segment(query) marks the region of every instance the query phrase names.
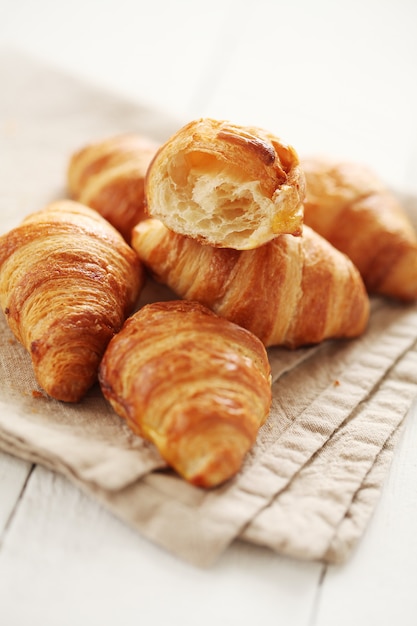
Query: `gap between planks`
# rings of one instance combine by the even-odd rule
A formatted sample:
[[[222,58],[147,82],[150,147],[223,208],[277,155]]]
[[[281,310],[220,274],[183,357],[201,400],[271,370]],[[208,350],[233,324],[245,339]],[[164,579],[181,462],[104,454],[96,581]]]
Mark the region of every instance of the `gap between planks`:
[[[1,551],[6,537],[9,529],[10,528],[15,517],[27,487],[30,479],[37,464],[31,464],[28,469],[26,476],[23,481],[14,503],[5,519],[3,527],[0,531],[0,551]]]

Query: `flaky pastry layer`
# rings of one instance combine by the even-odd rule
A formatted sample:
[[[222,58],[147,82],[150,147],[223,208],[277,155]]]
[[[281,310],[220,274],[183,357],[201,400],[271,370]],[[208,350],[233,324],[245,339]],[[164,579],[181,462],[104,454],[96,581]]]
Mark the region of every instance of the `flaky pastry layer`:
[[[229,122],[203,118],[189,123],[172,136],[158,151],[149,167],[145,183],[146,202],[149,215],[159,219],[170,229],[214,246],[238,249],[253,249],[283,233],[300,234],[303,215],[304,179],[295,150],[271,133],[259,128],[238,126]]]
[[[110,342],[100,367],[99,379],[103,393],[118,414],[125,419],[133,431],[153,442],[163,457],[180,475],[193,484],[204,487],[214,487],[229,479],[238,472],[248,451],[254,443],[259,429],[269,414],[271,398],[271,379],[269,362],[263,345],[256,337],[242,328],[218,316],[198,303],[182,301],[170,301],[146,305],[126,321],[123,328]]]
[[[304,227],[302,236],[282,235],[257,249],[241,251],[211,247],[169,230],[157,219],[148,219],[136,226],[132,232],[132,244],[142,261],[157,280],[167,285],[179,296],[186,299],[199,301],[220,315],[246,328],[259,337],[266,346],[281,345],[292,348],[320,342],[326,338],[358,336],[366,329],[369,316],[369,299],[359,272],[350,260],[309,227]]]
[[[68,402],[78,402],[97,379],[98,366],[108,342],[119,329],[134,306],[144,281],[144,270],[136,254],[127,244],[118,232],[96,212],[76,202],[64,200],[53,203],[42,210],[30,215],[18,226],[0,238],[0,304],[13,334],[30,354],[35,375],[41,387],[53,398]]]
[[[68,165],[67,176],[69,194],[72,198],[96,210],[112,224],[129,243],[132,228],[146,216],[144,190],[144,181],[148,166],[160,145],[150,139],[133,133],[110,137],[87,145],[72,155]]]
[[[378,178],[372,171],[360,164],[347,161],[342,161],[323,156],[302,159],[302,165],[306,178],[305,223],[309,225],[350,258],[358,268],[369,292],[407,301],[417,299],[417,234],[408,216],[397,198]]]

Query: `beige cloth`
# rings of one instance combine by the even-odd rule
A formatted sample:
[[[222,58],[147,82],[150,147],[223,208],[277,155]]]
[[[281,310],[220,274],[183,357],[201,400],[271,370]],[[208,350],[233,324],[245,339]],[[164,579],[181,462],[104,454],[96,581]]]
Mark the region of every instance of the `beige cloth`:
[[[210,565],[234,539],[239,538],[293,557],[335,562],[345,560],[363,533],[376,504],[404,419],[417,393],[417,306],[406,306],[375,299],[368,331],[358,340],[345,342],[329,341],[317,347],[293,351],[272,348],[269,353],[273,374],[273,403],[270,416],[238,476],[220,488],[207,492],[190,486],[169,471],[153,446],[133,435],[123,421],[110,409],[96,386],[79,405],[68,405],[46,398],[34,379],[28,355],[12,336],[2,314],[0,318],[0,449],[60,472],[142,534],[182,558],[200,566]],[[16,225],[26,214],[65,194],[65,171],[70,154],[86,142],[124,131],[139,131],[162,141],[181,124],[164,115],[122,100],[10,51],[0,52],[1,97],[0,102],[0,233]],[[170,297],[168,292],[150,283],[142,296],[142,302]],[[417,216],[417,203],[412,198],[407,205]]]

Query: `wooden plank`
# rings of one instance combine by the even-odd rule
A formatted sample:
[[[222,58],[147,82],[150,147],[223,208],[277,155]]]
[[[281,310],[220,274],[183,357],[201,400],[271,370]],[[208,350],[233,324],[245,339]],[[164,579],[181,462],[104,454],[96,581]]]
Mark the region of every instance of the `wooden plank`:
[[[282,623],[288,626],[305,626],[309,623],[322,565],[285,560],[267,550],[244,544],[234,544],[215,567],[207,570],[200,570],[182,562],[149,543],[100,507],[62,477],[38,466],[33,474],[5,539],[0,557],[0,584],[2,599],[2,618],[8,626],[27,623],[33,626],[70,626],[90,623],[113,626],[118,623],[128,626],[135,624],[172,624],[210,626],[215,622],[243,626],[261,622],[265,626]]]
[[[417,462],[417,406],[415,405],[407,420],[405,431],[399,444],[378,506],[367,532],[350,562],[342,567],[330,567],[324,579],[315,626],[349,626],[356,624],[371,626],[391,626],[396,623],[405,626],[415,626],[417,611],[416,585],[417,581]]]
[[[0,452],[0,542],[6,527],[18,503],[21,494],[32,467],[31,463],[18,459],[6,453]]]

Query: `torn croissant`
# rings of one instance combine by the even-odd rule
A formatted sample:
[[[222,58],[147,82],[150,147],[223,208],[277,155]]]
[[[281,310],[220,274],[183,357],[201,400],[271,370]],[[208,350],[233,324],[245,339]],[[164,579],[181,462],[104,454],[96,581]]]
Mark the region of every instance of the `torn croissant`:
[[[250,249],[260,246],[282,233],[300,235],[303,216],[304,179],[295,150],[272,134],[260,128],[239,126],[228,122],[206,118],[190,122],[170,138],[159,150],[149,167],[145,183],[146,202],[149,216],[160,219],[169,229],[214,246],[241,249]]]
[[[124,328],[110,341],[100,367],[99,378],[103,393],[118,414],[125,419],[133,431],[154,443],[167,463],[192,484],[203,487],[213,487],[222,483],[238,472],[248,451],[254,443],[260,427],[268,417],[271,400],[271,381],[270,368],[265,348],[257,338],[247,331],[219,317],[198,303],[182,301],[169,301],[146,305],[126,321]]]
[[[167,285],[180,297],[200,302],[222,316],[251,331],[267,346],[280,345],[293,348],[316,343],[328,338],[356,337],[365,330],[369,315],[369,299],[359,272],[350,260],[309,227],[304,227],[302,236],[283,235],[254,250],[239,251],[208,246],[169,230],[157,219],[148,219],[137,225],[132,232],[132,245],[156,280]]]
[[[37,381],[50,396],[60,401],[75,402],[80,400],[97,379],[98,365],[109,341],[120,328],[133,308],[144,281],[144,270],[136,254],[123,239],[119,233],[96,212],[78,203],[65,200],[56,202],[29,216],[18,226],[0,238],[0,304],[10,327],[16,338],[29,352]]]
[[[145,215],[144,182],[146,171],[159,145],[152,140],[137,134],[130,133],[111,137],[87,145],[72,155],[67,171],[68,189],[72,198],[96,210],[112,224],[129,243],[132,227],[138,223]]]
[[[369,292],[400,299],[405,301],[417,299],[417,235],[404,209],[393,193],[384,186],[373,172],[359,164],[335,160],[328,157],[321,157],[304,158],[302,165],[306,178],[307,186],[305,206],[305,223],[309,225],[350,258],[358,268]]]

